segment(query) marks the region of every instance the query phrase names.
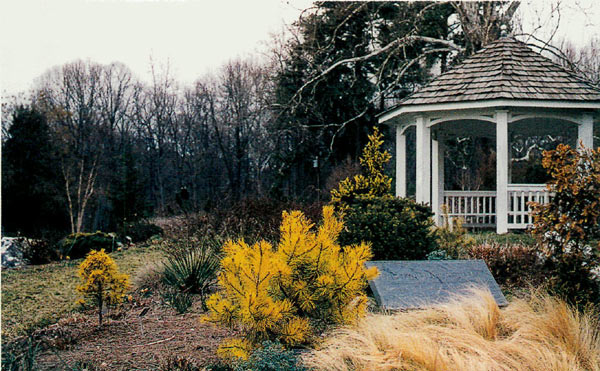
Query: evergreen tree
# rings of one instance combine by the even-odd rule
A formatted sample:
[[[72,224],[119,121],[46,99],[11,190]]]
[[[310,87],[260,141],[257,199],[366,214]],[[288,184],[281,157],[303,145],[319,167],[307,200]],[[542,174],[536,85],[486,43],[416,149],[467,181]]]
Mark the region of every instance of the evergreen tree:
[[[135,222],[144,217],[148,209],[145,200],[144,186],[141,181],[141,176],[140,172],[136,166],[135,156],[131,144],[126,144],[124,149],[118,161],[118,166],[114,174],[114,178],[112,182],[112,188],[109,193],[114,217],[113,219],[116,224],[117,228],[121,229],[129,223]]]
[[[287,45],[287,57],[276,78],[275,98],[277,113],[274,129],[280,132],[279,159],[283,164],[280,176],[291,181],[297,177],[307,184],[292,184],[300,190],[314,184],[320,172],[311,171],[312,164],[317,154],[326,161],[318,164],[325,176],[329,170],[349,157],[356,159],[367,140],[368,130],[376,120],[375,114],[407,95],[428,79],[432,64],[439,62],[443,70],[449,62],[449,51],[441,51],[429,54],[429,49],[442,50],[423,41],[412,41],[369,58],[365,57],[381,46],[412,36],[417,32],[421,37],[447,41],[453,38],[448,19],[455,12],[449,4],[390,2],[317,2],[315,6],[316,10],[296,22],[297,37]]]
[[[390,194],[392,179],[384,173],[384,165],[391,159],[391,155],[386,151],[381,151],[380,148],[383,144],[383,135],[380,134],[378,128],[374,127],[373,134],[368,137],[369,141],[363,150],[363,154],[360,160],[362,170],[362,174],[357,175],[352,178],[348,177],[339,184],[338,189],[331,190],[332,197],[331,203],[340,209],[344,211],[351,202],[357,197],[362,196],[369,198],[379,197]]]
[[[8,139],[3,143],[2,190],[2,224],[3,232],[9,234],[19,234],[29,237],[39,237],[50,231],[66,231],[66,213],[60,198],[60,176],[54,147],[51,138],[51,133],[44,115],[32,107],[19,106],[13,114],[12,124],[8,130]]]

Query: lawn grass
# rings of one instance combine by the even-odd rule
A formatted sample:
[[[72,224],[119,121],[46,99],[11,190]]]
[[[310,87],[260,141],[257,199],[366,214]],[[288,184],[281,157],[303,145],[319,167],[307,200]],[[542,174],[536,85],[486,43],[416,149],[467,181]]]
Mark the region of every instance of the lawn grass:
[[[7,341],[26,334],[30,331],[56,322],[63,315],[76,309],[76,300],[80,297],[76,290],[79,280],[77,273],[78,266],[83,259],[57,262],[49,264],[2,271],[2,340]],[[132,275],[139,266],[161,258],[163,252],[157,247],[140,246],[131,248],[121,252],[115,252],[110,254],[118,265],[121,272]]]

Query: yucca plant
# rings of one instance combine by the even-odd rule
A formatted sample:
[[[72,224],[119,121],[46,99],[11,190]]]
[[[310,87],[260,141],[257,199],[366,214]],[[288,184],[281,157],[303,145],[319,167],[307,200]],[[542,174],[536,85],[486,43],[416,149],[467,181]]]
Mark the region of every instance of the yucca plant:
[[[204,241],[189,240],[183,245],[170,250],[164,268],[163,279],[163,283],[176,289],[183,293],[199,295],[204,308],[205,298],[209,291],[211,284],[215,281],[219,263],[218,251],[215,241],[202,240]]]

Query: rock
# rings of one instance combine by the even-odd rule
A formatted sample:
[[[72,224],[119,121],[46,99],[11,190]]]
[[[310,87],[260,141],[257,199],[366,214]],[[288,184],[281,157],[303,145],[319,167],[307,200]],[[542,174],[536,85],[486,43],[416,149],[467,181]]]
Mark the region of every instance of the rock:
[[[25,261],[22,254],[21,249],[22,244],[27,242],[24,238],[12,237],[2,237],[1,242],[1,246],[0,250],[1,256],[1,268],[12,268],[21,266],[26,265]]]

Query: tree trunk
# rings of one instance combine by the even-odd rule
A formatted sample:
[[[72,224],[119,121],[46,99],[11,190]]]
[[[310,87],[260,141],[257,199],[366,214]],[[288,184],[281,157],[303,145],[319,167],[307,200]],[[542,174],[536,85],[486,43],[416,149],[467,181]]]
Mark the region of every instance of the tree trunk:
[[[101,294],[97,296],[98,304],[98,311],[99,323],[99,327],[101,327],[102,326],[103,314],[102,312],[103,302],[102,294]]]

